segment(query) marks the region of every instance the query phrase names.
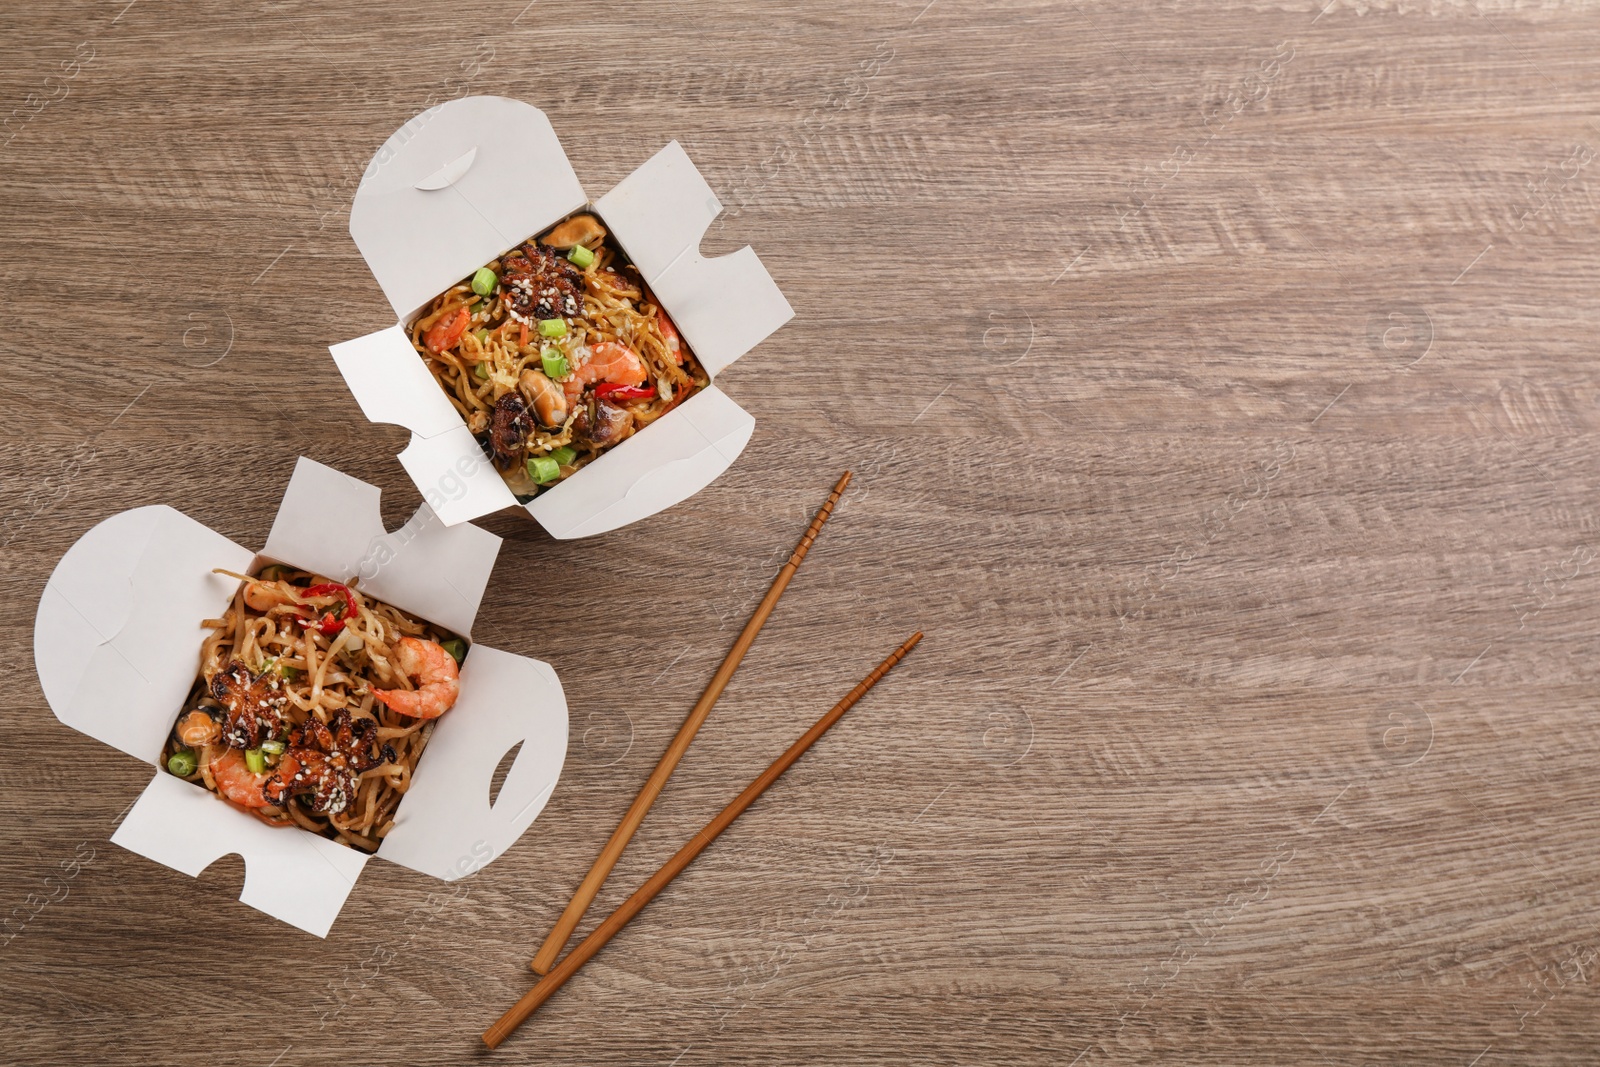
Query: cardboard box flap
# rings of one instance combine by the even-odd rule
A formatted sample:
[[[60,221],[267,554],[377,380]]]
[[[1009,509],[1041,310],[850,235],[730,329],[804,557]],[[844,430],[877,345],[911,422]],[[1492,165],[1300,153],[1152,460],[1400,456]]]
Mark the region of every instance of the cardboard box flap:
[[[319,937],[325,937],[368,859],[367,855],[313,834],[271,828],[189,783],[164,773],[157,773],[111,838],[113,843],[193,877],[224,855],[239,853],[246,866],[241,902]]]
[[[195,680],[199,650],[209,632],[200,623],[224,614],[239,582],[212,569],[247,572],[257,555],[168,507],[152,506],[113,515],[83,535],[59,561],[42,595],[35,623],[35,660],[45,697],[61,722],[153,765]],[[461,673],[461,698],[438,723],[396,814],[396,837],[379,854],[439,878],[461,878],[508,848],[543,809],[565,760],[567,709],[559,680],[548,664],[474,645]],[[364,591],[419,617],[468,636],[498,552],[501,538],[472,526],[446,527],[426,504],[393,535],[382,526],[379,489],[302,457],[295,468],[262,556],[341,580],[360,578]],[[246,862],[243,902],[318,936],[325,936],[369,857],[301,828],[271,828],[163,769],[158,771],[113,837],[113,842],[194,877],[223,854],[239,853]],[[521,749],[493,807],[488,802],[489,785],[500,758],[519,741]]]
[[[48,581],[36,615],[34,648],[37,672],[48,703],[61,723],[153,765],[194,680],[200,646],[207,634],[199,622],[223,613],[238,584],[234,579],[212,573],[213,566],[244,572],[254,554],[167,506],[149,506],[111,516],[84,534],[62,557]]]
[[[441,292],[526,237],[544,229],[584,205],[587,199],[545,113],[523,102],[500,97],[477,96],[448,101],[413,118],[388,139],[369,164],[352,204],[350,234],[397,315],[404,320]]]
[[[384,859],[449,881],[485,866],[517,840],[548,802],[565,760],[568,720],[563,690],[549,664],[475,644],[469,652],[461,672],[461,696],[454,708],[439,719],[398,813],[395,824],[376,853]],[[520,747],[491,808],[489,793],[494,771],[503,757],[518,742]]]
[[[488,460],[410,342],[403,326],[396,325],[358,339],[331,346],[329,350],[365,416],[372,422],[394,424],[412,431],[412,440],[398,458],[441,521],[451,526],[515,505],[515,497]]]
[[[298,458],[261,554],[340,581],[354,575],[372,542],[386,534],[380,511],[380,489],[302,456]]]
[[[679,144],[674,140],[599,200],[594,207],[662,303],[696,356],[711,374],[717,374],[793,317],[793,310],[750,246],[716,259],[704,259],[697,250],[707,228],[721,211],[721,203]]]
[[[472,525],[445,526],[425,503],[405,526],[391,535],[385,531],[380,512],[380,489],[302,456],[298,461],[263,552],[268,557],[344,581],[359,577],[361,590],[404,611],[468,636],[501,544],[500,537]]]
[[[753,417],[714,386],[709,386],[628,440],[624,446],[603,453],[576,476],[561,482],[526,505],[528,512],[559,540],[604,533],[661,511],[702,490],[731,465],[751,439],[755,423]]]
[[[406,427],[412,438],[398,458],[440,521],[451,527],[514,505],[516,500],[408,339],[406,324],[420,307],[501,253],[584,207],[585,196],[546,115],[528,104],[500,97],[470,97],[433,108],[406,123],[373,158],[350,211],[352,235],[402,323],[330,349],[367,419]],[[680,145],[672,141],[593,205],[707,371],[714,376],[794,316],[793,310],[758,257],[748,246],[728,255],[706,259],[698,247],[722,206]],[[617,528],[685,499],[717,477],[749,442],[754,421],[724,396],[709,389],[635,436],[659,449],[654,455],[632,438],[529,503],[526,510],[558,538],[585,536]]]
[[[357,339],[330,346],[330,352],[368,421],[400,425],[422,438],[436,437],[462,424],[462,420],[412,344],[404,327],[398,324]]]

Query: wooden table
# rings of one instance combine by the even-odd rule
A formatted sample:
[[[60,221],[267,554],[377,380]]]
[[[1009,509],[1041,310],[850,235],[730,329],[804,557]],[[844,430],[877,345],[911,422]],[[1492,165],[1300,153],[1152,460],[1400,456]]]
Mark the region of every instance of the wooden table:
[[[527,961],[834,477],[857,471],[849,497],[584,923],[588,930],[905,633],[926,629],[924,645],[500,1052],[506,1063],[608,1063],[1593,1063],[1600,945],[1596,671],[1595,308],[1600,21],[1573,6],[1521,2],[1110,4],[997,2],[754,4],[395,3],[330,12],[308,4],[114,2],[8,6],[1,18],[6,227],[4,649],[12,680],[0,698],[0,902],[12,915],[0,967],[0,1056],[9,1062],[268,1065],[478,1062],[477,1034],[528,986]],[[362,419],[325,348],[389,322],[389,310],[347,234],[348,205],[365,162],[393,129],[429,104],[463,94],[507,94],[546,109],[590,194],[602,193],[671,138],[682,142],[729,209],[703,249],[757,247],[798,316],[719,380],[759,425],[738,465],[691,502],[611,535],[559,544],[516,513],[484,522],[506,540],[475,637],[555,664],[573,712],[567,768],[548,808],[514,850],[455,886],[374,862],[324,942],[239,905],[242,863],[230,856],[193,881],[107,842],[150,769],[58,724],[43,701],[29,654],[36,601],[57,558],[92,524],[125,508],[165,502],[247,545],[260,545],[299,454],[379,483],[393,525],[419,500],[394,457],[406,434]]]

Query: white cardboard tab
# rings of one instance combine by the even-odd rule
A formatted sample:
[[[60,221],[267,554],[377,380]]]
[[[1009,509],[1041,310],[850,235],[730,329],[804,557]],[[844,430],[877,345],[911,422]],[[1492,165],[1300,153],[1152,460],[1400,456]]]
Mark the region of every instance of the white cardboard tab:
[[[375,487],[301,456],[284,494],[262,553],[273,560],[294,561],[294,565],[337,581],[353,577],[371,542],[386,534],[379,509],[380,491]]]
[[[367,167],[352,206],[349,230],[397,315],[405,319],[445,289],[519,241],[581,207],[587,199],[545,113],[523,102],[499,97],[473,97],[450,101],[416,116],[388,139]]]
[[[794,311],[749,245],[718,259],[704,259],[697,249],[706,231],[723,207],[678,142],[671,142],[595,203],[595,208],[647,281],[698,359],[713,377],[792,318]]]
[[[283,500],[262,554],[344,582],[359,577],[364,591],[407,612],[468,636],[502,541],[499,537],[472,525],[446,527],[426,505],[393,536],[384,531],[379,508],[379,489],[302,456]]]
[[[336,363],[369,421],[399,425],[412,431],[411,442],[398,458],[439,518],[449,526],[516,505],[516,499],[484,454],[412,346],[403,326],[397,325],[330,348]]]
[[[586,470],[600,468],[600,475],[592,479],[570,477],[528,503],[528,511],[557,539],[577,538],[606,532],[656,513],[696,493],[730,466],[750,440],[755,423],[753,418],[713,385],[687,400],[673,413],[682,417],[659,419],[634,436],[643,443],[638,449],[614,448],[598,456]]]
[[[47,701],[62,722],[153,765],[193,682],[204,631],[200,623],[225,611],[237,582],[211,572],[214,567],[246,572],[254,555],[170,508],[155,506],[114,515],[88,532],[62,557],[47,585],[35,619],[35,660]],[[553,789],[565,757],[568,712],[558,678],[541,662],[474,644],[462,672],[460,700],[439,722],[396,815],[398,843],[387,838],[379,854],[439,878],[453,878],[482,867],[509,847],[534,819]],[[470,525],[448,527],[425,505],[401,530],[389,535],[382,526],[378,489],[302,457],[297,465],[265,549],[266,558],[338,579],[359,578],[371,595],[456,632],[469,635],[501,539]],[[193,785],[159,771],[112,840],[193,877],[221,855],[240,853],[247,870],[242,902],[323,937],[368,857],[304,830],[271,828]],[[486,797],[499,758],[518,741],[523,744],[492,812]],[[471,863],[447,865],[442,857],[470,857]]]
[[[439,720],[422,760],[412,779],[401,814],[376,855],[387,860],[449,881],[502,852],[519,838],[547,803],[560,771],[565,749],[568,721],[563,691],[549,665],[493,649],[475,647],[462,668],[461,698],[451,712]],[[491,809],[488,785],[501,758],[519,742],[521,747]],[[481,791],[459,795],[459,782],[483,783]]]
[[[240,854],[247,868],[240,900],[247,905],[320,937],[325,937],[370,857],[311,833],[272,828],[224,804],[199,788],[167,774],[156,774],[112,837],[113,843],[195,878],[223,854]]]
[[[238,582],[210,572],[214,566],[243,572],[253,554],[169,507],[149,506],[111,516],[86,533],[63,557],[49,578],[35,618],[35,664],[46,698],[60,722],[154,766],[167,734],[193,683],[199,647],[208,633],[199,622],[224,612]]]
[[[351,234],[399,317],[400,324],[330,348],[365,416],[412,430],[411,441],[399,459],[441,521],[450,526],[514,505],[515,500],[409,342],[405,323],[432,298],[518,242],[529,239],[584,205],[582,190],[546,116],[529,105],[493,96],[458,99],[419,115],[394,134],[374,158],[351,207]],[[592,206],[636,265],[702,364],[713,377],[793,316],[793,311],[752,248],[711,260],[701,256],[697,246],[722,207],[681,146],[673,141]],[[695,397],[525,506],[557,539],[593,535],[642,519],[694,494],[726,470],[752,436],[754,420],[719,392],[714,400]]]
[[[412,346],[405,326],[398,324],[357,339],[329,347],[368,421],[401,425],[423,439],[439,436],[462,423],[460,417]]]

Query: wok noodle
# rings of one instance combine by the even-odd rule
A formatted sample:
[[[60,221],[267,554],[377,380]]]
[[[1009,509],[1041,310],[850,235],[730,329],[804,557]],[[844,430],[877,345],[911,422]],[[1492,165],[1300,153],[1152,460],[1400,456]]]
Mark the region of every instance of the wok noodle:
[[[526,502],[673,409],[710,381],[667,317],[597,218],[581,213],[497,259],[434,299],[410,325],[411,342],[519,501]]]
[[[457,665],[467,652],[464,640],[367,596],[354,586],[274,563],[253,578],[217,571],[242,580],[226,613],[203,623],[211,632],[202,645],[199,675],[161,756],[168,771],[217,793],[225,800],[272,825],[300,827],[366,851],[374,851],[393,825],[393,818],[437,718],[455,702]]]

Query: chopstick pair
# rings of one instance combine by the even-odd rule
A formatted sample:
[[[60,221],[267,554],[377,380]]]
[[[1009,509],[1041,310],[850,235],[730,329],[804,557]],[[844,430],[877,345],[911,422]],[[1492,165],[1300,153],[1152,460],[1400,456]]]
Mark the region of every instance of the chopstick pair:
[[[853,705],[920,641],[922,633],[917,631],[804,734],[728,806],[716,816],[621,905],[482,1035],[488,1049],[496,1048],[610,940],[707,847]]]
[[[557,965],[556,959],[747,652],[851,479],[848,470],[835,486],[693,708],[553,928],[530,967],[544,977],[482,1036],[486,1045],[493,1050],[638,913],[922,639],[919,630],[885,659],[662,867]]]
[[[542,975],[549,972],[586,911],[732,677],[851,480],[848,470],[839,480],[791,554],[703,692],[576,891],[531,964],[533,971]]]

